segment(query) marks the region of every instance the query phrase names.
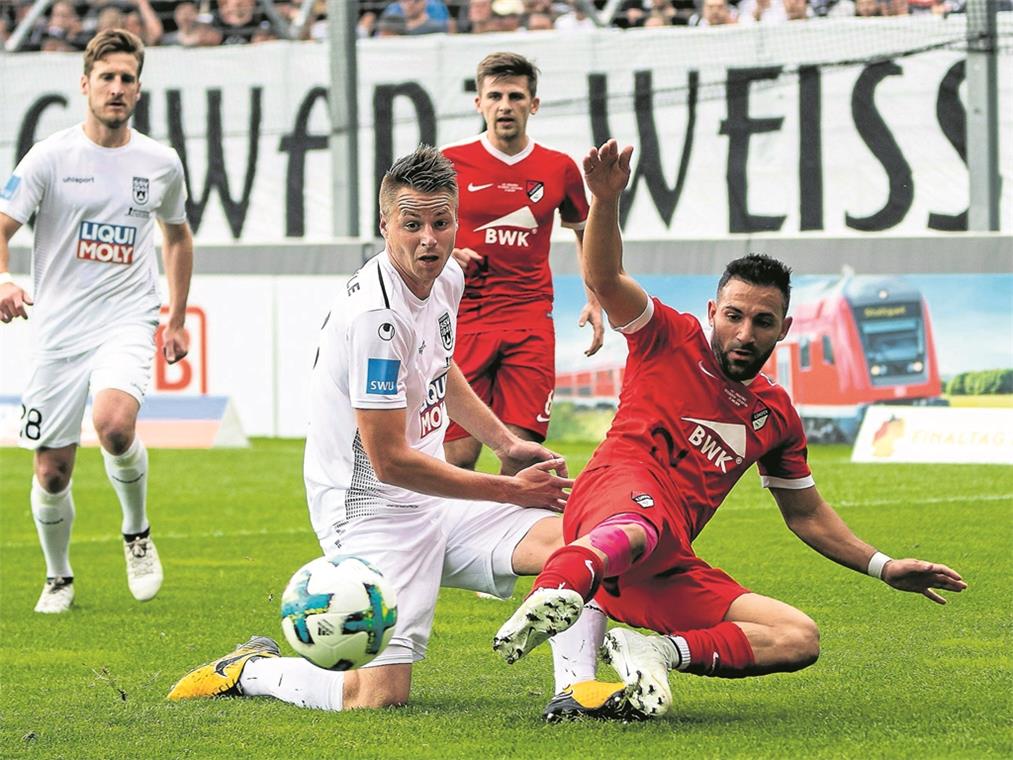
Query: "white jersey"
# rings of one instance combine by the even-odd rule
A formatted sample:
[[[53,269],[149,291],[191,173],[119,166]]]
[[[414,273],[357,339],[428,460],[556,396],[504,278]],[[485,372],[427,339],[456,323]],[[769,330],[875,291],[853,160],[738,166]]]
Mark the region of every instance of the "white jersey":
[[[158,288],[158,270],[154,250],[155,215],[170,224],[184,223],[186,194],[182,164],[175,151],[132,129],[127,145],[107,149],[89,140],[80,124],[43,139],[26,154],[0,192],[0,211],[24,225],[36,210],[32,264],[34,304],[30,317],[37,326],[36,351],[40,357],[57,358],[80,353],[98,345],[111,326],[124,323],[157,322],[161,299]]]
[[[464,286],[464,273],[452,257],[436,281],[428,298],[420,301],[408,288],[384,251],[370,259],[346,284],[324,322],[310,387],[310,419],[305,452],[304,472],[313,525],[320,529],[330,521],[436,505],[447,500],[380,483],[364,450],[356,424],[355,409],[407,409],[405,437],[412,449],[443,461],[443,441],[448,422],[445,401],[448,374],[454,351],[457,312]],[[338,509],[342,514],[324,514]]]

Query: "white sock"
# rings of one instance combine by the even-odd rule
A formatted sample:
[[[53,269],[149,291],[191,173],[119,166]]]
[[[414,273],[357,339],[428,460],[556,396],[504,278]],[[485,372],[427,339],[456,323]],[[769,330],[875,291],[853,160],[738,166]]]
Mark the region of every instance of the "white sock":
[[[675,635],[666,635],[662,637],[662,641],[666,641],[671,644],[674,651],[670,651],[669,656],[669,668],[675,670],[685,670],[691,664],[691,655],[688,643],[683,636]]]
[[[72,577],[73,573],[69,559],[69,545],[72,525],[75,513],[70,484],[60,493],[52,494],[43,489],[37,478],[33,477],[30,501],[33,516],[47,568],[47,577]]]
[[[553,653],[555,693],[559,693],[572,684],[595,679],[598,651],[603,642],[607,623],[606,616],[593,601],[586,604],[581,615],[572,627],[548,639]]]
[[[265,658],[251,660],[245,665],[238,683],[244,696],[269,696],[300,707],[333,711],[341,711],[343,703],[343,672],[325,670],[317,667],[301,657]]]
[[[133,443],[128,450],[119,456],[114,456],[102,448],[102,453],[108,477],[120,501],[123,513],[122,534],[140,534],[149,527],[146,511],[148,456],[147,450],[139,437],[135,436]]]

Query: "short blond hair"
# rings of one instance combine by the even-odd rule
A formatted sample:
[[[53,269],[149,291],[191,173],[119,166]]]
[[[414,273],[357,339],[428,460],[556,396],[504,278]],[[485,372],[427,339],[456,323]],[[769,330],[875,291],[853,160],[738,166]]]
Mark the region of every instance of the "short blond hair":
[[[84,76],[89,76],[96,62],[113,53],[127,53],[133,55],[138,64],[137,75],[139,79],[144,63],[144,45],[140,38],[125,29],[112,29],[101,32],[91,39],[86,48],[84,58]]]

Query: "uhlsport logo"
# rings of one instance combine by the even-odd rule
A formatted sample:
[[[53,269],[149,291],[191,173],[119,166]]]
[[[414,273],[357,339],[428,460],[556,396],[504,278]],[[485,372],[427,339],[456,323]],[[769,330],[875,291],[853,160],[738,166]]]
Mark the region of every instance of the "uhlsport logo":
[[[80,224],[77,251],[77,258],[97,262],[129,265],[133,263],[137,229],[131,226],[119,225],[89,221],[84,221]]]
[[[420,439],[441,428],[446,417],[445,406],[445,400],[447,385],[447,376],[445,373],[429,383],[426,394],[426,398],[420,411]]]
[[[530,247],[529,237],[538,231],[538,224],[529,207],[525,205],[514,211],[476,228],[475,232],[485,232],[485,243],[503,246],[510,246],[524,248]]]
[[[723,473],[727,473],[729,465],[733,467],[742,463],[746,448],[746,434],[744,425],[727,423],[684,417],[683,421],[696,423],[688,438],[690,444],[694,446]]]

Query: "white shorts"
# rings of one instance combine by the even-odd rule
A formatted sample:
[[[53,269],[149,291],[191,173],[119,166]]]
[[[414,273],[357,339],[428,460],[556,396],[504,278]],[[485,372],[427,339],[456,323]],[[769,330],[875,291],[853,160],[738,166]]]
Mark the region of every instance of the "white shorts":
[[[389,645],[369,666],[409,663],[424,659],[432,626],[440,586],[479,591],[505,598],[511,595],[517,578],[512,569],[512,556],[515,548],[535,523],[548,517],[559,520],[559,515],[550,511],[482,501],[447,500],[442,506],[389,512],[314,526],[324,555],[347,554],[362,557],[378,568],[393,585],[397,595],[397,624]],[[339,496],[339,492],[329,491],[317,496],[324,499],[330,495]]]
[[[23,411],[18,444],[27,449],[56,448],[80,443],[82,421],[88,398],[105,389],[121,390],[142,403],[150,382],[154,355],[154,340],[155,322],[120,326],[110,333],[98,347],[69,357],[38,360],[22,396]]]

